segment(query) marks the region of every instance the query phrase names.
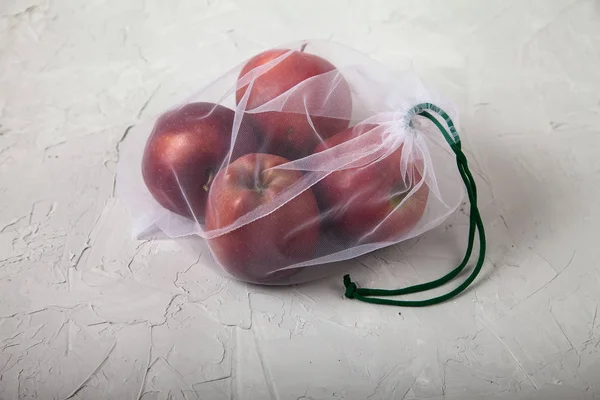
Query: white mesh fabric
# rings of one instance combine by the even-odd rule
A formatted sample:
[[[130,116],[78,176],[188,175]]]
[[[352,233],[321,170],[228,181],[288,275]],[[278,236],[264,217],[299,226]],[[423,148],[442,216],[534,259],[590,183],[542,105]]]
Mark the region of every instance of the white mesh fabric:
[[[215,102],[236,112],[231,127],[231,143],[217,170],[229,168],[236,160],[233,154],[251,140],[240,131],[240,125],[266,113],[283,113],[295,122],[298,117],[311,129],[315,144],[323,143],[329,135],[319,131],[319,126],[325,126],[330,119],[342,120],[349,119],[349,126],[361,130],[361,134],[336,146],[277,165],[274,170],[300,171],[300,178],[266,202],[255,207],[228,225],[214,230],[207,229],[202,218],[191,219],[167,210],[157,203],[144,183],[140,169],[145,145],[156,121],[152,120],[134,127],[122,149],[117,178],[117,192],[129,209],[133,222],[133,234],[138,237],[166,236],[172,238],[194,235],[207,239],[215,239],[249,226],[279,210],[306,191],[316,192],[319,183],[335,172],[365,168],[383,162],[398,150],[401,154],[400,161],[395,165],[402,179],[391,193],[402,198],[394,209],[399,210],[411,203],[411,199],[426,192],[426,204],[418,221],[408,230],[393,238],[365,243],[365,239],[394,217],[390,214],[362,236],[349,238],[343,235],[334,235],[328,227],[323,228],[316,247],[310,257],[298,261],[268,266],[267,275],[298,268],[332,263],[354,257],[419,235],[437,226],[457,208],[465,194],[452,156],[440,133],[415,119],[407,119],[407,111],[416,104],[427,102],[439,105],[457,122],[458,118],[451,104],[425,87],[410,70],[396,75],[364,55],[340,45],[325,41],[308,41],[281,46],[286,52],[239,78],[244,63],[228,72],[170,111],[192,102]],[[283,62],[304,45],[304,52],[322,57],[334,65],[336,69],[304,80],[278,96],[252,109],[248,109],[250,94],[257,79]],[[339,210],[324,209],[321,203],[318,219],[324,226],[332,215],[343,213],[343,204]],[[363,186],[352,187],[354,198],[363,199],[369,197]],[[246,88],[243,96],[236,102],[236,92],[241,88]],[[311,275],[304,269],[301,280],[310,279]],[[348,87],[352,98],[345,98]],[[294,281],[292,276],[283,283]],[[323,270],[313,276],[322,276]]]

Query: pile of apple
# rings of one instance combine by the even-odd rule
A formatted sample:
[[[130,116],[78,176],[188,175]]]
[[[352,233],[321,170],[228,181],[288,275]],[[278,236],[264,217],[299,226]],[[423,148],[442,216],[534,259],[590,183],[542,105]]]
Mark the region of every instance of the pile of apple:
[[[143,178],[152,196],[166,209],[203,224],[206,232],[226,228],[254,209],[270,202],[303,177],[302,172],[294,169],[272,169],[279,165],[330,149],[378,127],[362,123],[348,129],[352,110],[352,97],[350,87],[343,77],[324,98],[322,91],[308,90],[300,93],[304,100],[325,103],[339,111],[337,117],[280,111],[250,112],[310,79],[329,73],[338,71],[331,63],[320,57],[301,51],[274,49],[255,56],[243,67],[238,79],[236,103],[245,102],[245,113],[234,123],[235,112],[221,105],[204,102],[191,103],[162,115],[158,120],[147,142],[142,163]],[[256,283],[268,283],[289,277],[296,270],[283,268],[332,252],[320,245],[324,233],[336,235],[347,248],[362,244],[394,241],[416,225],[424,212],[429,189],[423,182],[416,191],[411,189],[422,181],[417,164],[409,162],[405,175],[401,175],[402,151],[401,145],[397,150],[367,165],[334,171],[311,188],[303,191],[273,212],[233,230],[207,240],[212,252],[222,267],[237,278]],[[236,139],[232,142],[232,132],[239,123]]]

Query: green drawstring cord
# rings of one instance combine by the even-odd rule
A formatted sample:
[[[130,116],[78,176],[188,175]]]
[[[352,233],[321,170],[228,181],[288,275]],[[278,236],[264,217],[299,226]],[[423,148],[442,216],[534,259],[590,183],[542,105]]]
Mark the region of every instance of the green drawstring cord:
[[[456,268],[444,276],[434,281],[394,290],[358,288],[348,275],[344,275],[345,297],[374,304],[414,307],[423,307],[443,302],[463,292],[475,279],[483,267],[486,249],[486,239],[482,220],[477,205],[477,190],[475,182],[469,169],[466,157],[462,151],[460,139],[452,121],[448,115],[438,107],[430,103],[422,103],[412,108],[408,114],[408,121],[415,115],[420,115],[430,120],[441,132],[455,154],[458,170],[465,185],[470,203],[470,218],[468,243],[464,258]],[[459,286],[447,294],[425,300],[398,300],[375,298],[369,296],[396,296],[426,291],[436,288],[448,282],[457,276],[465,267],[471,256],[474,244],[475,230],[477,230],[479,239],[479,255],[475,266],[469,277]],[[431,110],[443,118],[448,127],[449,133],[439,121],[426,110]]]

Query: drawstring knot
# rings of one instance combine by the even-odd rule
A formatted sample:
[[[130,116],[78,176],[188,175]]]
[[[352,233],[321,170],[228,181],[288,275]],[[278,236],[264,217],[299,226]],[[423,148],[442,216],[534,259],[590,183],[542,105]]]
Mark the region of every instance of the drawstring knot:
[[[357,288],[357,287],[355,283],[351,281],[350,275],[346,275],[343,278],[345,288],[346,286],[345,297],[352,299],[354,298],[354,294]]]

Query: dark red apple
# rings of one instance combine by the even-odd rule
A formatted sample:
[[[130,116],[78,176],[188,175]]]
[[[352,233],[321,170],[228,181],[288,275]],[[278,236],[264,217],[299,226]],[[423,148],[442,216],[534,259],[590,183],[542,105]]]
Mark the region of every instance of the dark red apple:
[[[405,176],[401,169],[403,145],[388,155],[364,166],[334,171],[315,186],[315,192],[323,211],[328,217],[328,221],[339,232],[354,244],[359,244],[392,241],[398,239],[415,227],[423,215],[427,202],[429,190],[421,175],[422,160],[407,160]],[[386,135],[382,126],[363,124],[344,131],[330,138],[316,148],[314,153],[319,153],[363,135],[369,135],[355,146],[363,148],[369,145],[384,145],[383,139]],[[411,190],[419,185],[418,189],[411,194]]]
[[[239,104],[250,85],[240,80],[254,69],[262,67],[269,69],[251,81],[251,90],[247,99],[246,110],[253,116],[265,138],[268,153],[277,154],[292,160],[309,154],[324,139],[347,128],[352,110],[352,101],[350,87],[333,64],[322,58],[302,51],[293,51],[285,49],[273,49],[262,53],[250,59],[240,72],[235,101]],[[251,112],[255,109],[285,93],[285,103],[282,99],[274,108],[284,107],[285,112],[275,111],[265,111]],[[305,81],[318,76],[317,80]],[[279,57],[283,58],[279,61],[274,61]],[[274,65],[268,66],[271,61]]]
[[[308,259],[314,254],[320,234],[320,224],[319,211],[312,190],[308,189],[271,213],[229,232],[208,240],[208,244],[217,260],[229,273],[243,280],[258,283],[267,283],[282,279],[292,274],[294,270],[277,270]],[[269,203],[283,191],[301,179],[302,175],[299,171],[273,168],[290,161],[279,156],[267,154],[248,154],[238,159],[218,173],[212,185],[207,202],[206,217],[206,229],[210,231],[228,227],[240,218],[261,205]]]
[[[216,104],[199,102],[189,104],[161,116],[156,123],[146,145],[142,163],[142,172],[144,181],[150,192],[159,204],[176,213],[200,222],[204,220],[205,205],[210,184],[230,150],[234,117],[234,112],[230,109]],[[256,151],[257,141],[253,127],[244,119],[241,123],[232,155],[232,160],[244,154]]]

